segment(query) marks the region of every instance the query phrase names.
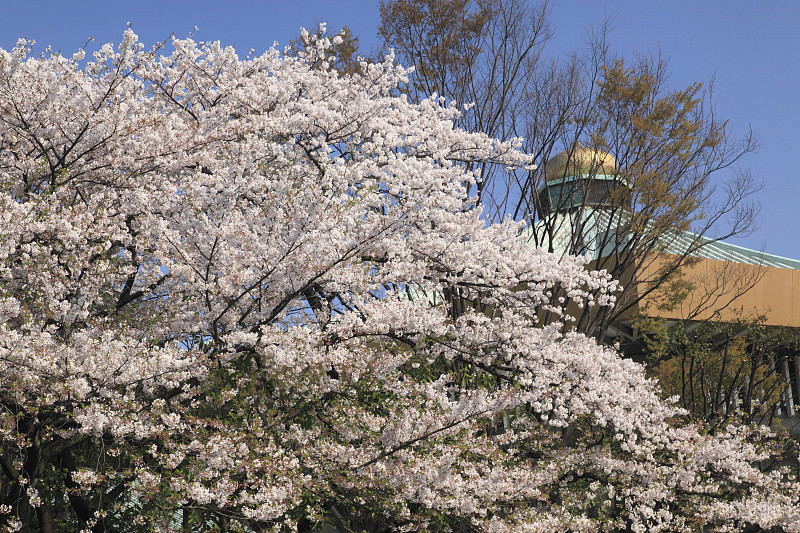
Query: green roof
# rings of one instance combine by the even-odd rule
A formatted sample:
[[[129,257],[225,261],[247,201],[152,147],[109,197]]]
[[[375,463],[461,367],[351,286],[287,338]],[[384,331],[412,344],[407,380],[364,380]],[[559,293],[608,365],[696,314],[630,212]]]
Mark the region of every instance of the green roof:
[[[664,250],[665,253],[681,254],[693,246],[700,248],[689,255],[696,257],[745,264],[795,270],[800,270],[800,260],[791,259],[751,249],[721,241],[716,241],[688,232],[681,232],[671,238]]]
[[[785,269],[800,270],[800,260],[787,258],[704,237],[688,231],[681,231],[666,235],[660,238],[659,252],[678,255],[685,254],[688,250],[690,256],[721,261]],[[602,208],[583,214],[592,218],[584,227],[585,254],[593,260],[612,252],[606,248],[601,251],[598,237],[608,230],[613,231],[620,214],[615,215],[615,221],[609,220],[610,215]],[[571,231],[575,224],[574,217],[578,214],[557,214],[553,222],[556,226],[552,238],[555,253],[565,253],[571,243]],[[532,227],[529,231],[535,231]]]

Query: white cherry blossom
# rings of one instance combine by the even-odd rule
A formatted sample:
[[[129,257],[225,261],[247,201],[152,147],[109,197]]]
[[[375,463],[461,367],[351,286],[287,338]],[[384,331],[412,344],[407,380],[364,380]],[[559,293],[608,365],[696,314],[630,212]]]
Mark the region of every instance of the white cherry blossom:
[[[758,527],[800,532],[800,488],[785,468],[762,469],[777,452],[770,436],[745,427],[710,436],[660,396],[641,366],[570,330],[570,309],[584,304],[612,305],[617,283],[604,272],[588,272],[583,258],[561,258],[529,247],[520,224],[510,221],[488,227],[467,191],[475,176],[463,163],[527,166],[532,162],[516,146],[453,127],[458,110],[435,97],[414,105],[401,93],[407,72],[390,57],[344,76],[330,69],[331,39],[308,34],[306,51],[291,57],[275,49],[242,58],[232,48],[180,38],[147,51],[129,29],[118,47],[103,45],[87,55],[30,57],[26,40],[0,55],[0,520],[3,528],[45,528],[54,515],[73,528],[167,530],[181,517],[233,530],[319,530],[323,521],[342,527],[403,531],[680,531]]]

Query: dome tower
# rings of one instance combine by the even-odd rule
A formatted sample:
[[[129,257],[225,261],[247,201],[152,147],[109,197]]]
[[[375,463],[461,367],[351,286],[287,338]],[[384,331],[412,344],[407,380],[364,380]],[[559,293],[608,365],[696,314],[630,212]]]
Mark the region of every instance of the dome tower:
[[[616,160],[611,154],[576,143],[572,149],[558,153],[546,162],[544,169],[545,182],[538,192],[538,205],[541,218],[551,214],[571,212],[588,208],[594,210],[605,207],[613,207],[629,209],[630,191],[627,182],[618,174]]]

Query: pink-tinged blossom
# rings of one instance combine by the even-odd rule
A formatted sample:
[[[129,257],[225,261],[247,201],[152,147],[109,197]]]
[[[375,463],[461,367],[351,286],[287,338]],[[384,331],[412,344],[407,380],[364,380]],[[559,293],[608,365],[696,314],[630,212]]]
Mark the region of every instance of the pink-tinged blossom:
[[[0,53],[0,444],[2,454],[0,520],[6,530],[38,526],[43,507],[81,526],[115,528],[115,521],[149,530],[167,530],[182,513],[208,525],[224,518],[236,530],[321,529],[323,521],[356,528],[366,523],[392,531],[438,531],[445,527],[491,532],[735,530],[758,527],[800,532],[800,489],[786,470],[758,468],[776,454],[768,435],[737,426],[712,436],[683,421],[683,412],[661,398],[641,366],[569,328],[573,306],[612,306],[618,284],[604,272],[590,272],[583,258],[558,258],[525,242],[522,225],[511,221],[487,227],[468,191],[477,176],[468,164],[528,166],[532,158],[517,152],[518,142],[502,142],[452,126],[459,109],[433,97],[414,105],[401,93],[407,72],[390,57],[343,76],[331,69],[331,39],[305,33],[306,49],[291,57],[275,49],[241,58],[229,47],[178,39],[147,51],[128,30],[118,48],[104,44],[87,55],[30,57],[27,41]]]

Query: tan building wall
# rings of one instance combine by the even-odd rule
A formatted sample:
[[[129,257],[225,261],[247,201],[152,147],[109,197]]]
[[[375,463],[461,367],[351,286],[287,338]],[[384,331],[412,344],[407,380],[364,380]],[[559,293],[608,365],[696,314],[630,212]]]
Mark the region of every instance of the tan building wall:
[[[766,325],[800,327],[800,271],[735,263],[701,258],[695,263],[683,269],[684,277],[694,284],[694,289],[678,308],[671,311],[657,310],[652,298],[645,298],[649,315],[660,318],[681,320],[690,319],[702,320],[711,318],[717,312],[723,321],[741,319],[743,311],[745,317],[766,316]],[[646,279],[657,270],[660,261],[655,261],[645,271],[642,279]]]

